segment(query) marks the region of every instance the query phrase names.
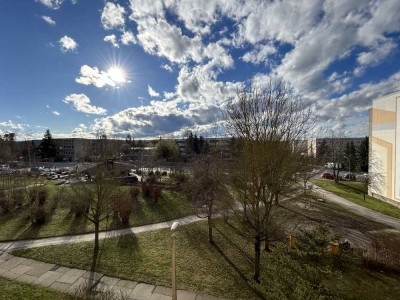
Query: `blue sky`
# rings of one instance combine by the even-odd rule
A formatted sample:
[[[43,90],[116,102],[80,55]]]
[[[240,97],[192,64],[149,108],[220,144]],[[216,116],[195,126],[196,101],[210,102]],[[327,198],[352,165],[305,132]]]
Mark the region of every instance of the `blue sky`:
[[[362,136],[368,134],[368,112],[372,99],[400,90],[400,57],[399,52],[400,0],[365,1],[307,0],[262,1],[214,0],[204,1],[182,0],[127,0],[123,1],[81,0],[5,0],[0,2],[0,102],[0,133],[16,132],[19,139],[40,138],[48,127],[55,137],[92,137],[99,131],[109,135],[124,136],[129,133],[135,137],[182,137],[187,128],[204,135],[221,134],[223,125],[223,110],[227,100],[235,95],[236,91],[252,82],[260,86],[266,83],[269,77],[284,79],[306,102],[311,104],[318,122],[313,136],[325,128],[337,130],[348,136]]]

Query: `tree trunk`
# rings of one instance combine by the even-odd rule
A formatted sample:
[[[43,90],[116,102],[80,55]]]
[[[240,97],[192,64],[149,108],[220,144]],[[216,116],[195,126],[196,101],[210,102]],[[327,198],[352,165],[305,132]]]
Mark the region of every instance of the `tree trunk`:
[[[269,245],[270,245],[268,241],[269,240],[265,240],[264,251],[267,252],[271,252],[271,249]]]
[[[274,204],[278,205],[279,194],[277,193],[275,193],[274,198]]]
[[[212,226],[212,220],[211,215],[208,215],[208,241],[212,244],[214,243],[213,239]]]
[[[97,268],[97,263],[99,252],[99,222],[96,222],[94,223],[95,227],[95,237],[93,253],[91,268],[91,272],[95,272]]]
[[[99,251],[99,222],[95,222],[95,234],[94,249],[94,253],[96,253],[96,255]]]
[[[260,283],[260,269],[261,251],[261,239],[260,235],[257,235],[254,242],[255,259],[254,270],[254,280],[258,283]]]

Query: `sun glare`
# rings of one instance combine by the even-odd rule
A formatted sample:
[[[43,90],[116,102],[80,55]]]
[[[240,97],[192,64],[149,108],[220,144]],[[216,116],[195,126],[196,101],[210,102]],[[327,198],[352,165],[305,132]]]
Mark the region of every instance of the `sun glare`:
[[[126,82],[126,76],[125,72],[122,68],[114,66],[114,67],[109,68],[107,72],[111,80],[112,80],[118,85],[120,85]]]

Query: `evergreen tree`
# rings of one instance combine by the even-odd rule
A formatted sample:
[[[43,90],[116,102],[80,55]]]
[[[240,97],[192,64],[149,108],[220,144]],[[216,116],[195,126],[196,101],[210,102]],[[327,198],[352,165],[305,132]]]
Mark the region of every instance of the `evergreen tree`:
[[[200,135],[199,142],[199,153],[203,154],[204,153],[204,149],[205,141],[203,137],[203,136]]]
[[[43,158],[55,158],[57,154],[57,148],[50,132],[48,128],[45,133],[41,143],[39,147],[42,159]]]
[[[188,130],[185,134],[186,139],[185,144],[185,152],[186,154],[190,154],[194,152],[194,148],[193,141],[194,139],[193,134],[192,132]]]
[[[326,140],[324,138],[320,145],[317,149],[317,155],[316,153],[317,158],[317,161],[320,163],[326,163],[330,153],[331,152]]]
[[[135,142],[133,138],[132,138],[130,134],[128,134],[125,140],[127,144],[131,147],[134,147],[135,146]]]
[[[354,170],[356,169],[357,163],[357,151],[356,149],[353,141],[350,142],[349,153],[349,158],[351,162],[351,169]]]
[[[198,139],[197,134],[195,134],[193,140],[193,151],[195,154],[199,154],[200,153],[199,148],[199,137]]]
[[[360,170],[364,172],[368,172],[369,151],[369,139],[367,135],[364,140],[361,143],[358,149],[358,161]]]

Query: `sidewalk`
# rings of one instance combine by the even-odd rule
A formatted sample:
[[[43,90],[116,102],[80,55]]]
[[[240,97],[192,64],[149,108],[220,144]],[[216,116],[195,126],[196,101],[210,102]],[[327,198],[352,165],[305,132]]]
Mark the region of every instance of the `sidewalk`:
[[[69,268],[25,258],[16,257],[8,253],[4,253],[0,255],[0,276],[13,280],[49,287],[66,293],[73,294],[77,288],[88,287],[93,287],[95,291],[103,292],[108,290],[112,290],[117,294],[126,296],[130,299],[141,300],[172,300],[172,289],[167,287],[154,285],[105,276],[101,273],[87,271],[79,269]],[[223,300],[223,298],[182,290],[177,290],[178,300]]]
[[[58,290],[62,292],[73,294],[76,288],[84,286],[94,286],[97,291],[101,291],[112,290],[116,293],[126,296],[130,299],[139,300],[172,300],[172,292],[171,288],[132,281],[124,280],[119,278],[106,276],[101,273],[92,272],[85,270],[63,267],[26,258],[16,257],[10,254],[13,250],[63,244],[90,241],[94,241],[94,233],[85,234],[18,241],[6,242],[0,242],[0,276],[13,280],[40,285]],[[100,239],[115,237],[131,234],[136,234],[144,232],[170,228],[173,222],[178,221],[184,225],[204,220],[194,215],[182,218],[165,222],[102,232],[98,235]],[[184,290],[177,290],[178,300],[220,300],[225,299],[203,294],[197,293]]]
[[[89,241],[94,241],[94,233],[87,233],[89,234],[84,234],[65,236],[45,238],[26,240],[15,241],[7,242],[0,242],[0,252],[11,252],[18,249],[23,249],[47,246],[52,245],[56,245]],[[100,232],[99,239],[109,238],[121,236],[131,234],[136,234],[144,232],[170,228],[173,222],[178,221],[183,225],[185,225],[204,220],[194,215],[189,216],[178,219],[165,222],[158,223],[140,226],[114,230]]]
[[[366,218],[388,226],[398,230],[400,230],[400,219],[392,217],[370,209],[356,204],[337,195],[331,192],[325,190],[314,184],[314,190],[324,196],[327,200],[338,204],[344,207],[350,211]]]

